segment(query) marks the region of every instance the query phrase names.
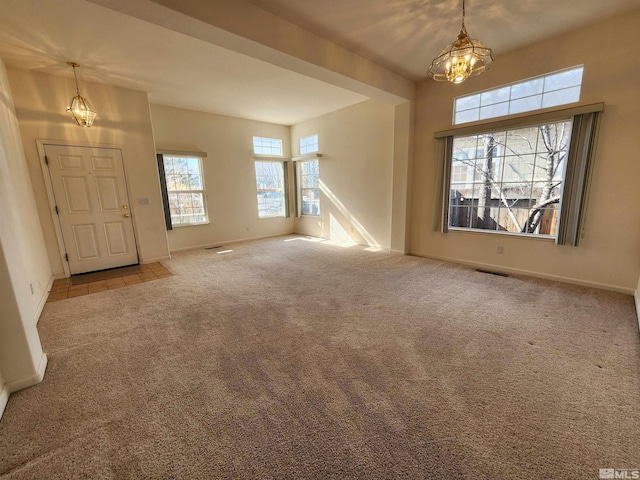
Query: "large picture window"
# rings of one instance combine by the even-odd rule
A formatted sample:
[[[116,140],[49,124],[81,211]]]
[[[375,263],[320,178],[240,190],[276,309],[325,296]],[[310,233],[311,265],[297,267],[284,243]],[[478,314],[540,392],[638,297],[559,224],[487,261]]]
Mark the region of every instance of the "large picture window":
[[[588,189],[587,185],[602,104],[596,104],[521,118],[500,121],[479,126],[465,127],[436,134],[444,167],[442,231],[465,230],[555,238],[558,244],[578,245],[581,236]]]
[[[284,175],[284,165],[282,161],[255,161],[258,214],[259,218],[280,217],[286,216],[285,186]]]
[[[528,127],[495,131],[474,135],[454,136],[449,205],[449,228],[468,228],[526,234],[556,236],[561,197],[572,123],[570,119]]]

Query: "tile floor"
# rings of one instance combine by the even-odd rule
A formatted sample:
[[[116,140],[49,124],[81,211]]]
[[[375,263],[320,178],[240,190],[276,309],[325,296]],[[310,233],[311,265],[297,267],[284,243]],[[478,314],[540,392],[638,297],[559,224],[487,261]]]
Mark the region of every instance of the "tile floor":
[[[47,302],[53,302],[69,298],[130,286],[160,279],[172,276],[172,273],[168,270],[160,263],[155,263],[140,265],[141,273],[103,280],[80,285],[72,286],[70,278],[55,280],[48,297]]]

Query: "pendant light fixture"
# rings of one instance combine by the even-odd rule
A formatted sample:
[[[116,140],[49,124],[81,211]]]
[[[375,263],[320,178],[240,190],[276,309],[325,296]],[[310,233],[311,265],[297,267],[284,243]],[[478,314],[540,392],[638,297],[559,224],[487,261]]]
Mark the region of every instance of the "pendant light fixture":
[[[74,120],[78,126],[85,127],[91,127],[96,116],[96,113],[91,106],[88,100],[80,95],[79,90],[76,69],[80,65],[74,62],[67,62],[67,64],[73,68],[76,87],[76,95],[71,100],[70,104],[67,108],[66,111]]]
[[[461,83],[469,77],[478,75],[488,69],[493,60],[492,50],[477,40],[470,38],[466,30],[465,23],[465,0],[462,1],[462,25],[461,30],[456,40],[445,48],[433,61],[429,67],[428,76],[437,81],[449,81],[457,84]]]

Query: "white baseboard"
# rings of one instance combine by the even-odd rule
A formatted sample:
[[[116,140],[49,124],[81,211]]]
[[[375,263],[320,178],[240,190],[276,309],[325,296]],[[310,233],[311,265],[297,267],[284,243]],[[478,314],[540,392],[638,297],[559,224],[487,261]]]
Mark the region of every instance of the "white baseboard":
[[[1,389],[0,390],[0,419],[1,419],[7,404],[9,396],[9,391],[7,385],[2,385]]]
[[[195,249],[205,248],[215,246],[236,243],[259,240],[284,236],[288,235],[292,235],[295,233],[282,233],[278,234],[264,236],[248,237],[237,239],[220,241],[216,242],[185,247],[175,248],[171,249],[171,253]]]
[[[40,360],[37,370],[35,374],[29,377],[22,379],[17,380],[6,385],[8,392],[11,393],[36,385],[41,382],[44,378],[45,373],[48,361],[46,354],[43,353]]]
[[[498,266],[491,264],[463,260],[455,258],[423,254],[418,252],[410,252],[410,255],[417,256],[464,265],[476,268],[481,268],[487,270],[524,275],[554,281],[582,286],[617,292],[629,295],[634,295],[634,290],[630,288],[620,287],[620,286],[589,281],[568,277],[508,267]]]
[[[172,259],[170,255],[165,255],[167,256],[156,257],[150,258],[140,259],[140,264],[146,264],[159,262]]]
[[[39,301],[34,314],[34,324],[37,325],[43,309],[45,305],[52,287],[54,279],[54,275],[51,275],[47,285],[43,292],[41,299]]]
[[[13,382],[9,384],[4,384],[0,390],[0,419],[1,419],[9,399],[9,395],[14,392],[33,386],[41,382],[44,378],[45,373],[48,361],[46,354],[43,353],[40,360],[36,373],[30,377]]]
[[[634,293],[636,312],[638,318],[639,330],[640,328],[640,286]]]

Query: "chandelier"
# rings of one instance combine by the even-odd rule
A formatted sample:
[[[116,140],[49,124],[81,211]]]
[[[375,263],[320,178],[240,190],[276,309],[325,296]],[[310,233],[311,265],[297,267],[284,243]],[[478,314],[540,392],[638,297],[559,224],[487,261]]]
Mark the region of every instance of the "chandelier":
[[[67,62],[67,64],[73,68],[76,87],[76,96],[73,97],[66,111],[74,120],[78,126],[87,127],[91,126],[97,114],[96,113],[91,106],[88,100],[80,95],[79,90],[76,69],[80,65],[74,62]]]
[[[428,76],[437,81],[449,81],[456,84],[461,83],[471,76],[476,76],[488,69],[493,60],[492,50],[477,40],[470,38],[466,30],[465,23],[465,0],[463,0],[462,9],[462,23],[461,30],[456,40],[445,48],[432,62],[428,71]]]

